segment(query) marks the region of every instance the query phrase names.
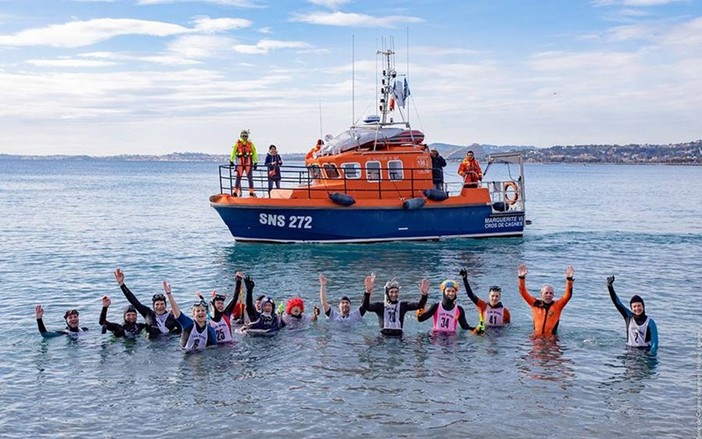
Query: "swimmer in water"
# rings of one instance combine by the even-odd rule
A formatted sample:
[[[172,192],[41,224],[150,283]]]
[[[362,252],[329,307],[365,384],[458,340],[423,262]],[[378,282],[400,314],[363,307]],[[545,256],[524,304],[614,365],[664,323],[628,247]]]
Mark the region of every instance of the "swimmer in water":
[[[468,281],[468,274],[466,269],[461,269],[459,273],[462,278],[467,294],[471,301],[475,304],[478,311],[480,322],[484,322],[485,327],[501,327],[505,326],[511,322],[511,316],[508,308],[504,307],[501,302],[501,287],[495,285],[490,287],[488,295],[489,301],[487,302],[477,297],[473,292]]]
[[[446,280],[439,285],[442,292],[442,301],[435,303],[427,310],[419,314],[417,319],[420,323],[433,317],[433,333],[454,334],[457,332],[457,326],[460,325],[462,329],[467,330],[475,331],[476,328],[470,326],[467,322],[464,309],[456,303],[458,288],[458,283],[453,280]]]
[[[162,335],[171,334],[181,334],[181,328],[172,312],[168,311],[164,294],[155,294],[152,298],[152,303],[153,309],[142,304],[124,283],[125,276],[121,269],[117,268],[114,273],[115,278],[123,293],[127,299],[145,319],[146,326],[146,330],[150,339],[156,338]]]
[[[401,286],[397,280],[392,279],[385,284],[385,294],[384,301],[371,303],[370,299],[375,283],[375,273],[372,273],[364,279],[365,292],[362,306],[367,311],[374,312],[378,317],[382,335],[397,336],[402,336],[403,330],[404,316],[406,312],[423,309],[426,304],[428,296],[429,284],[428,279],[424,279],[419,283],[419,288],[421,296],[419,302],[410,302],[400,301],[399,297]]]
[[[127,339],[134,339],[138,337],[147,326],[143,323],[137,323],[137,309],[132,305],[127,306],[123,313],[123,323],[119,324],[110,322],[107,319],[107,315],[108,309],[111,304],[111,299],[107,296],[102,296],[102,309],[99,320],[99,324],[103,327],[103,333],[108,330],[113,333],[114,336],[119,338],[123,337]]]
[[[329,320],[336,322],[355,323],[361,321],[366,311],[362,306],[352,311],[351,310],[351,300],[346,296],[342,296],[338,305],[338,311],[332,308],[329,304],[327,298],[327,288],[328,280],[321,272],[319,276],[320,286],[320,302],[325,314]]]
[[[50,338],[64,335],[68,335],[70,337],[77,337],[87,330],[88,332],[88,328],[80,327],[79,318],[79,313],[76,309],[72,309],[65,312],[64,319],[66,323],[66,327],[64,330],[52,331],[48,331],[45,326],[43,320],[44,311],[41,305],[39,303],[35,308],[35,316],[40,334],[45,338]]]
[[[658,345],[658,336],[657,327],[655,321],[646,315],[644,301],[640,296],[634,295],[630,300],[630,309],[627,309],[622,303],[616,294],[613,285],[615,279],[614,275],[607,278],[607,285],[611,300],[624,319],[626,325],[627,339],[627,346],[638,348],[647,349],[653,354],[657,353]]]
[[[571,299],[574,279],[574,267],[568,266],[564,273],[566,280],[566,286],[564,295],[558,299],[554,301],[554,290],[553,286],[547,284],[542,286],[539,300],[529,294],[526,288],[526,277],[528,270],[526,264],[520,264],[518,268],[519,286],[519,291],[523,298],[531,308],[533,313],[534,335],[539,336],[556,334],[559,323],[561,313],[563,309]]]
[[[201,350],[209,346],[217,346],[217,336],[213,327],[208,324],[207,319],[207,303],[200,299],[191,306],[192,318],[185,315],[181,312],[178,304],[173,296],[170,284],[164,280],[163,287],[171,306],[172,312],[182,329],[180,336],[180,344],[183,349],[187,351],[192,351]]]

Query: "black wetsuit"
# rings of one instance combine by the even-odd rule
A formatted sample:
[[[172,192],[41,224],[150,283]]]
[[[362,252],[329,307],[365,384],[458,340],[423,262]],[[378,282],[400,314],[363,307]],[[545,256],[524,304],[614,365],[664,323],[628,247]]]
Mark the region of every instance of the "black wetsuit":
[[[66,326],[66,330],[52,331],[48,331],[45,326],[42,319],[36,319],[39,331],[43,338],[50,338],[64,335],[68,335],[73,337],[77,336],[84,331],[88,331],[88,328],[83,327],[73,328]]]
[[[246,300],[245,309],[250,321],[246,328],[247,329],[252,329],[256,330],[269,331],[271,332],[279,330],[285,326],[285,322],[275,314],[275,310],[269,315],[263,314],[257,311],[253,299],[253,284],[250,288],[247,284]]]
[[[142,304],[124,283],[120,287],[123,293],[127,299],[145,319],[146,326],[146,330],[150,339],[158,337],[163,334],[157,322],[157,317],[155,312],[150,308]],[[165,326],[168,330],[170,334],[181,334],[181,329],[180,325],[170,311],[165,322]]]
[[[422,295],[418,302],[409,302],[399,301],[399,312],[397,316],[393,315],[392,320],[399,324],[399,328],[385,328],[385,302],[378,302],[370,303],[370,293],[364,293],[362,308],[377,315],[379,319],[379,324],[381,329],[381,333],[385,335],[396,336],[401,336],[403,332],[404,316],[406,312],[421,309],[423,309],[428,299],[428,295]],[[396,306],[398,302],[391,303],[390,306]],[[395,320],[399,318],[399,322]]]
[[[117,337],[124,337],[130,339],[137,338],[146,327],[146,324],[142,323],[130,323],[125,321],[123,324],[112,323],[107,320],[107,314],[108,308],[103,306],[100,316],[99,323],[103,328],[112,332]]]

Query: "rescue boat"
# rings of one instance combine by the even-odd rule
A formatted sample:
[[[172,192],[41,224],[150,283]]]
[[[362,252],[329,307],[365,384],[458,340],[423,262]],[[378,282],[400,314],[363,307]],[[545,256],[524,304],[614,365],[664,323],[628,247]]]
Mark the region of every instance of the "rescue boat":
[[[490,167],[499,163],[518,167],[508,180],[489,181],[485,179],[477,184],[447,184],[441,189],[435,189],[432,180],[432,160],[422,132],[411,128],[402,110],[409,93],[406,80],[400,81],[395,69],[393,50],[379,51],[385,58],[379,101],[380,115],[371,116],[335,137],[327,136],[327,142],[300,166],[280,166],[281,188],[268,191],[267,170],[253,171],[257,196],[246,196],[246,190],[239,191],[234,185],[238,170],[236,166],[219,166],[220,193],[210,197],[210,204],[219,214],[236,241],[286,243],[360,243],[399,240],[432,240],[450,238],[473,238],[523,236],[525,220],[525,194],[523,160],[520,153],[502,153],[488,156],[484,176],[488,175]],[[402,121],[393,121],[395,111]],[[242,182],[245,190],[248,182],[244,176]]]

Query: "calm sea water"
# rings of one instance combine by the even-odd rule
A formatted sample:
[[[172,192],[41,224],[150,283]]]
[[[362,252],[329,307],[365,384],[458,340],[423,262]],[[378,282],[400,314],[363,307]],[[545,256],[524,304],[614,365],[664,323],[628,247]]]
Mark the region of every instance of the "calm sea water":
[[[192,437],[196,436],[349,437],[700,437],[702,273],[702,168],[657,166],[526,165],[528,219],[532,221],[523,238],[353,245],[276,245],[236,244],[206,199],[218,190],[216,164],[94,161],[0,161],[0,304],[4,317],[0,324],[5,340],[0,347],[0,437]],[[419,324],[409,315],[403,339],[380,338],[375,315],[352,330],[338,329],[324,320],[306,330],[284,332],[271,339],[238,339],[235,345],[188,355],[181,352],[176,340],[125,342],[100,333],[98,322],[101,295],[111,295],[110,320],[119,321],[125,302],[111,272],[122,266],[128,286],[146,302],[169,279],[181,304],[193,301],[195,291],[231,291],[235,271],[244,270],[257,280],[257,291],[279,299],[301,294],[308,304],[318,303],[318,272],[327,274],[331,301],[348,294],[360,305],[363,276],[375,270],[380,285],[393,276],[403,283],[402,298],[415,300],[422,277],[431,279],[430,303],[440,299],[439,282],[467,267],[475,290],[483,298],[491,284],[503,285],[503,301],[511,310],[515,323],[500,336],[440,338],[429,335],[430,323]],[[517,292],[516,267],[521,261],[529,265],[528,287],[534,295],[542,283],[551,283],[562,292],[564,266],[575,265],[575,293],[562,318],[558,342],[546,343],[530,338],[531,314]],[[623,321],[609,300],[604,280],[611,274],[618,276],[615,286],[624,302],[634,293],[644,296],[648,314],[658,322],[661,346],[656,359],[626,351]],[[65,309],[79,307],[82,324],[92,331],[77,342],[62,338],[43,340],[36,329],[32,306],[43,303],[48,329],[62,329]],[[473,324],[477,318],[464,295],[460,298]]]

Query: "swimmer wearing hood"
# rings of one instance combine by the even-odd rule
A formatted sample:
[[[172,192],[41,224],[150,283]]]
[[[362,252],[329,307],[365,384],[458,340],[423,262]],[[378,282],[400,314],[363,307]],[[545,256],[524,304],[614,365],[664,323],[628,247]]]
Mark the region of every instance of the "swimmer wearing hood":
[[[79,322],[79,312],[75,309],[68,310],[64,315],[64,319],[66,323],[66,327],[64,330],[52,331],[48,331],[45,326],[43,320],[44,311],[41,305],[39,303],[35,308],[35,316],[40,334],[45,338],[50,338],[65,335],[74,338],[78,337],[79,335],[88,330],[88,328],[80,327]]]
[[[283,328],[285,324],[275,312],[275,303],[273,299],[267,296],[262,297],[260,303],[260,311],[256,309],[253,300],[253,290],[256,284],[250,276],[245,276],[244,281],[246,288],[246,302],[245,309],[250,321],[251,322],[242,327],[242,332],[254,334],[271,334]]]
[[[616,294],[613,285],[615,279],[614,275],[607,278],[607,285],[612,302],[625,320],[627,335],[627,346],[646,349],[650,349],[651,353],[655,354],[658,348],[658,336],[657,327],[654,320],[647,316],[645,312],[645,305],[643,300],[639,295],[634,295],[630,300],[630,309],[627,309],[622,303]]]
[[[504,307],[501,302],[501,287],[494,285],[489,288],[489,303],[477,297],[472,290],[468,281],[468,274],[466,269],[461,269],[459,273],[462,278],[467,294],[471,301],[475,304],[478,311],[480,322],[484,322],[486,327],[501,327],[511,323],[511,316],[508,308]]]
[[[213,327],[208,324],[207,319],[207,303],[200,299],[191,306],[192,318],[187,316],[182,313],[177,302],[173,296],[171,286],[167,281],[163,281],[163,287],[170,304],[173,315],[176,319],[182,329],[180,336],[180,345],[186,351],[192,351],[201,350],[207,347],[217,345],[217,336]]]
[[[453,280],[446,280],[441,283],[440,288],[442,292],[442,301],[435,303],[427,310],[418,315],[417,319],[420,323],[433,317],[433,333],[454,334],[457,332],[457,326],[460,325],[462,329],[474,331],[477,329],[467,323],[465,312],[463,308],[455,302],[456,300],[459,287],[457,282]]]
[[[232,330],[232,323],[241,318],[241,309],[236,309],[238,308],[239,293],[241,289],[241,284],[244,274],[238,271],[235,275],[235,289],[233,298],[225,305],[226,296],[215,292],[212,293],[212,298],[210,302],[210,307],[212,314],[207,323],[214,328],[216,335],[216,339],[218,343],[229,343],[233,341]],[[199,292],[198,297],[203,301],[205,300]]]
[[[107,296],[102,296],[102,309],[99,320],[99,324],[103,327],[103,333],[109,330],[114,336],[119,338],[123,337],[127,339],[136,339],[147,326],[143,323],[137,323],[137,309],[131,304],[126,307],[123,313],[123,323],[119,324],[110,322],[107,319],[107,315],[108,309],[111,304],[111,299]]]
[[[399,295],[401,287],[398,281],[393,278],[385,284],[385,295],[384,302],[378,302],[370,303],[370,299],[375,283],[375,273],[372,273],[364,279],[364,285],[365,289],[362,308],[367,311],[374,312],[378,317],[382,335],[397,336],[402,336],[403,330],[404,316],[406,312],[413,311],[424,308],[428,299],[429,283],[428,279],[424,279],[420,282],[419,287],[421,296],[419,302],[411,302],[399,301]]]

